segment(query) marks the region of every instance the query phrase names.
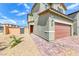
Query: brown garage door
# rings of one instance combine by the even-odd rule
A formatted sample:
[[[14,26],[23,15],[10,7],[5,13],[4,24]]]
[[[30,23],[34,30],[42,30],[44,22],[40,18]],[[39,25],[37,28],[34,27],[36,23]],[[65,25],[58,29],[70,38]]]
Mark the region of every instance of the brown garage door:
[[[30,25],[30,33],[34,32],[33,31],[33,25]]]
[[[55,24],[55,38],[57,39],[65,37],[70,36],[71,26],[66,24],[56,23]]]

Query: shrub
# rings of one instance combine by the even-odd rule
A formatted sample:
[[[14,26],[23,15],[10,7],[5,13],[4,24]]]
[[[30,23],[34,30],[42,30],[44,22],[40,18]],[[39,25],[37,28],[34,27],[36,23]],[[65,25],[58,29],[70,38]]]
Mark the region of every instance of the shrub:
[[[14,35],[9,38],[13,39],[10,43],[11,48],[15,47],[15,46],[21,42],[23,41],[21,40],[23,37],[16,38],[16,35],[15,37]]]

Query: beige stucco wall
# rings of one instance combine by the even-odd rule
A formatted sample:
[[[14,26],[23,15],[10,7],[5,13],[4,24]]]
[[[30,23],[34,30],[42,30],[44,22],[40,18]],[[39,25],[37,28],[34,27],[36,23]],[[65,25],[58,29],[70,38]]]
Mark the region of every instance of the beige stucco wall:
[[[40,7],[38,11],[39,12],[33,12],[33,18],[34,22],[30,22],[29,25],[29,29],[30,27],[30,25],[34,25],[33,33],[49,41],[53,41],[55,38],[55,22],[58,22],[71,25],[72,27],[73,28],[73,24],[71,20],[70,22],[70,20],[65,18],[61,16],[57,16],[59,15],[52,13],[52,14],[45,12],[47,13],[43,14],[44,19],[45,18],[48,16],[49,16],[48,20],[45,26],[43,26],[37,25],[39,18],[38,20],[39,15],[37,14],[41,11],[44,11],[45,9],[45,7],[43,3],[42,4],[41,2]],[[60,4],[55,4],[54,3],[53,8],[58,9],[59,5]],[[51,16],[55,16],[55,18],[51,18],[53,17]],[[71,31],[72,31],[72,36],[73,34],[73,29]],[[62,6],[61,8],[63,9]],[[53,24],[52,26],[50,25]],[[51,20],[53,19],[53,21]],[[51,23],[51,21],[52,21],[52,22]]]
[[[38,13],[43,12],[43,11],[48,9],[49,8],[49,4],[46,8],[45,3],[40,3],[40,8]]]
[[[54,3],[53,5],[52,3],[52,8],[54,8],[54,9],[58,10],[58,8],[60,4],[58,3]]]
[[[45,32],[48,31],[49,31],[49,18],[46,25],[47,26],[43,26],[37,25],[39,19],[37,18],[40,16],[38,16],[34,23],[34,32],[33,33],[47,40],[49,39],[49,33]],[[45,19],[46,17],[46,15],[50,16],[49,13],[48,14],[45,14],[43,15]]]
[[[66,11],[62,6],[61,6],[60,7],[63,11],[64,15]]]
[[[77,22],[77,35],[79,35],[79,12],[78,12],[76,17],[77,19],[76,18]]]
[[[49,6],[45,7],[45,3],[37,3],[39,4],[35,4],[37,5],[33,8],[32,13],[39,13],[44,11],[45,10],[49,8]]]
[[[49,16],[46,26],[43,26],[37,25],[39,19],[37,18],[34,23],[34,32],[33,33],[51,42],[55,40],[55,22],[63,23],[66,24],[71,25],[72,29],[71,27],[71,33],[73,36],[73,22],[68,19],[66,19],[60,16],[53,14],[47,13],[46,12],[43,16],[45,19],[47,14]]]
[[[29,32],[28,27],[25,27],[24,30],[24,34],[28,33]]]
[[[20,28],[9,28],[9,34],[11,34],[15,35],[20,34]]]
[[[3,25],[4,30],[2,30],[4,31],[0,33],[1,34],[7,35],[10,34],[17,35],[18,34],[22,34],[20,32],[20,28],[18,27],[19,28],[11,27],[10,27]],[[28,33],[28,28],[26,26],[24,29],[24,34]]]
[[[79,17],[78,13],[73,13],[75,14],[67,15],[73,19],[73,27],[74,33],[72,34],[77,35],[78,35],[78,30],[77,32],[78,28],[77,23],[79,24],[77,21],[77,18]],[[78,14],[78,17],[77,16]]]
[[[52,4],[52,8],[53,8],[57,10],[58,10],[58,7],[62,9],[64,14],[65,14],[65,9],[59,4],[61,3],[54,3]]]
[[[3,25],[4,29],[3,35],[4,34],[5,35],[9,34],[9,30],[8,26]]]

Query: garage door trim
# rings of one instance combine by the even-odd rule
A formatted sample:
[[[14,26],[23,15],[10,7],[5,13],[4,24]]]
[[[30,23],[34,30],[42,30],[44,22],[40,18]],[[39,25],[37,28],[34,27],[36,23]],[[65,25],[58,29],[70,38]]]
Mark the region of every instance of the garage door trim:
[[[58,36],[59,38],[63,38],[63,37],[71,36],[71,25],[68,24],[64,24],[64,23],[58,23],[58,22],[55,22],[55,39],[58,39]],[[61,30],[62,32],[60,32]],[[64,29],[67,29],[67,30]],[[67,31],[67,30],[69,30]],[[63,33],[65,33],[63,34]],[[66,33],[67,33],[67,34]],[[61,35],[60,35],[61,34]]]

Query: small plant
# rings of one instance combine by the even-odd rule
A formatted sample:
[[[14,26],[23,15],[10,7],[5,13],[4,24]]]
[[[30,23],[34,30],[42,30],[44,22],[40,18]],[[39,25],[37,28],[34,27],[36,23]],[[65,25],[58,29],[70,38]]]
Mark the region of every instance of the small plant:
[[[33,16],[32,12],[28,15]]]
[[[24,37],[16,38],[16,35],[15,37],[14,35],[9,38],[13,39],[10,43],[11,48],[15,47],[15,46],[21,42],[23,41],[21,39]]]

